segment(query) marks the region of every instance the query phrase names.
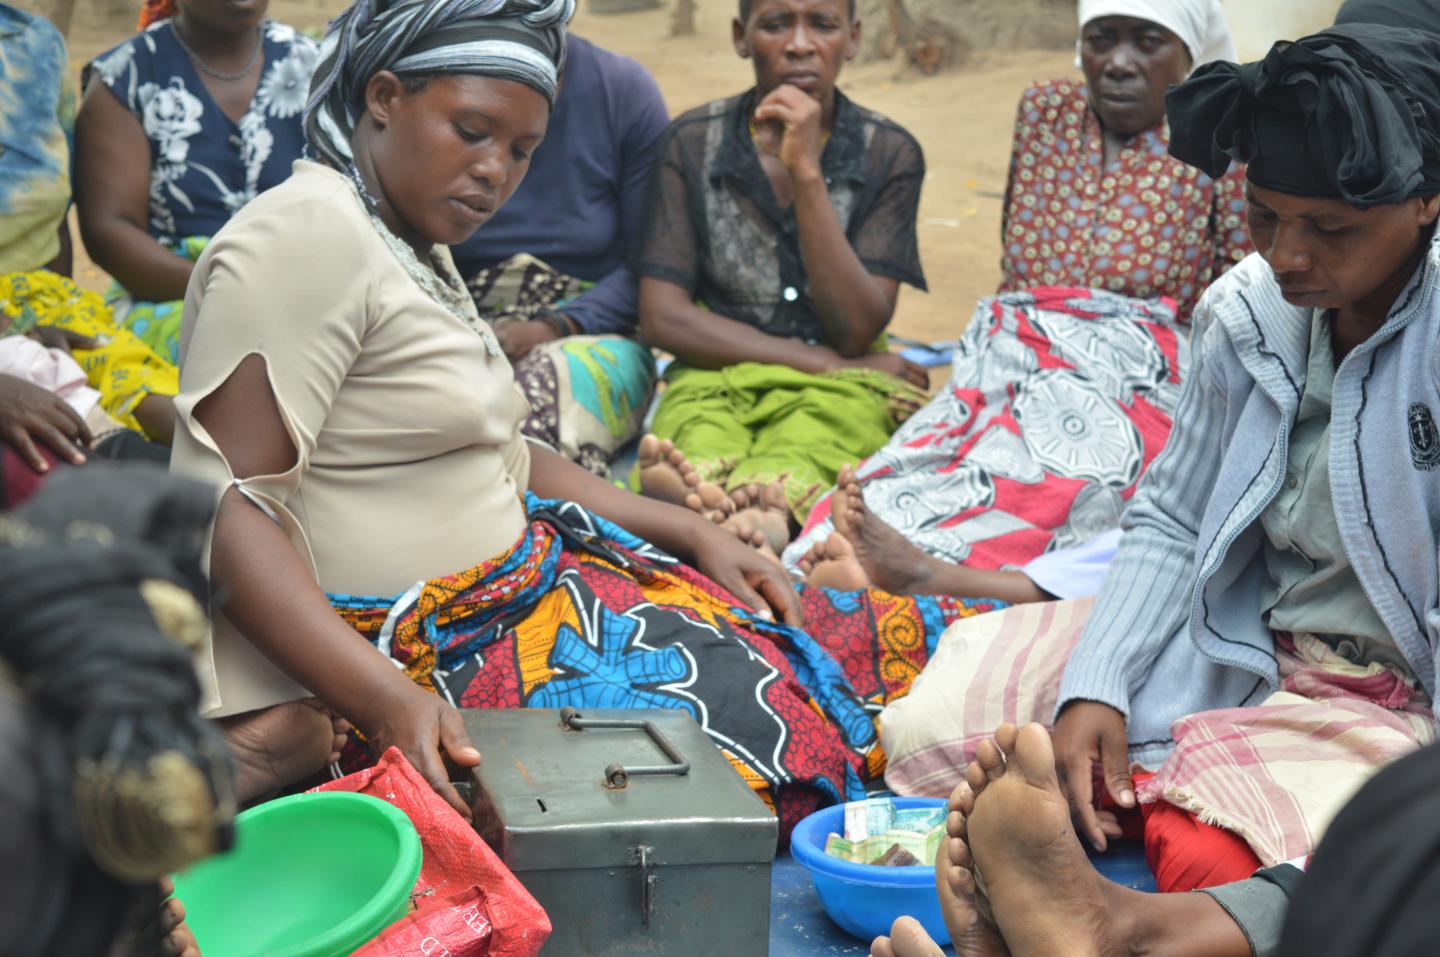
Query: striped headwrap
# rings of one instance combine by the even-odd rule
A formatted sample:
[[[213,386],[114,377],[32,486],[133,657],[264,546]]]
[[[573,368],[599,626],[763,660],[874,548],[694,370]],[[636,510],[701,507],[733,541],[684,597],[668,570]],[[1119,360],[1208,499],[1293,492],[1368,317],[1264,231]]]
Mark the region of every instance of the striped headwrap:
[[[574,0],[357,0],[326,30],[304,117],[304,128],[311,148],[322,161],[342,170],[353,160],[349,140],[364,109],[366,85],[375,74],[385,69],[405,78],[464,73],[518,81],[540,92],[553,105],[565,53],[565,27],[574,10]]]

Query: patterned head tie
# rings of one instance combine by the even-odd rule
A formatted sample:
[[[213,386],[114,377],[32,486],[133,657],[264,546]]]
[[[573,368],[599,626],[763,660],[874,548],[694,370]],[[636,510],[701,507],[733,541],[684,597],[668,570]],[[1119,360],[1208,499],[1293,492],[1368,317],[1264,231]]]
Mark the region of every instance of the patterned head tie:
[[[1264,188],[1299,196],[1341,199],[1360,209],[1398,203],[1413,197],[1440,194],[1440,35],[1373,24],[1349,24],[1294,41],[1277,42],[1263,61],[1242,65],[1220,61],[1201,68],[1167,95],[1171,155],[1217,179],[1233,161],[1248,164],[1248,180]]]
[[[329,26],[323,41],[303,122],[311,149],[326,163],[342,171],[353,161],[349,140],[363,111],[366,85],[375,74],[385,69],[405,78],[453,74],[476,75],[519,81],[540,93],[553,105],[566,48],[566,25],[574,11],[574,0],[357,0]]]

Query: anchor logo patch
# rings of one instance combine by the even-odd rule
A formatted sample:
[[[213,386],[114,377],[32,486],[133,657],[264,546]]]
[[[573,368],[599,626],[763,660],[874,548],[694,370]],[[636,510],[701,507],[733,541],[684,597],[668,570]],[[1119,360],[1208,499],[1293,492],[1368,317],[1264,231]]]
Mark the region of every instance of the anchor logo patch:
[[[1416,469],[1427,471],[1434,470],[1440,463],[1440,434],[1430,409],[1426,404],[1416,403],[1409,406],[1408,414],[1408,432],[1412,462]]]

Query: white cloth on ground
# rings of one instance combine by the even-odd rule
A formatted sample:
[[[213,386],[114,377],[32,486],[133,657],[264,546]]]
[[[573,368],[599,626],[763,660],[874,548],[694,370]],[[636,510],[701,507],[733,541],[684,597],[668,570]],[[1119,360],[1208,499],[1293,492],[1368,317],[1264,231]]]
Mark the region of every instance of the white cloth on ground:
[[[46,347],[22,334],[0,337],[0,374],[11,375],[56,394],[80,416],[85,417],[95,408],[100,399],[100,393],[88,386],[86,374],[73,357],[60,349]]]
[[[1079,545],[1044,553],[1022,567],[1020,571],[1032,580],[1039,588],[1058,599],[1069,600],[1091,597],[1098,594],[1121,538],[1121,529],[1110,529]]]

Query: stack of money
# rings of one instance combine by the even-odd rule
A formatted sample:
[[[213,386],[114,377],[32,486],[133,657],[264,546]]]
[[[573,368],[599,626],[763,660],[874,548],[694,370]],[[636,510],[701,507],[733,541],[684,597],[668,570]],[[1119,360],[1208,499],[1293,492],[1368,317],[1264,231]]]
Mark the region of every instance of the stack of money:
[[[847,803],[844,815],[844,835],[832,833],[827,839],[826,854],[855,863],[895,865],[934,861],[944,836],[947,813],[945,807],[897,809],[889,798],[882,798]]]

